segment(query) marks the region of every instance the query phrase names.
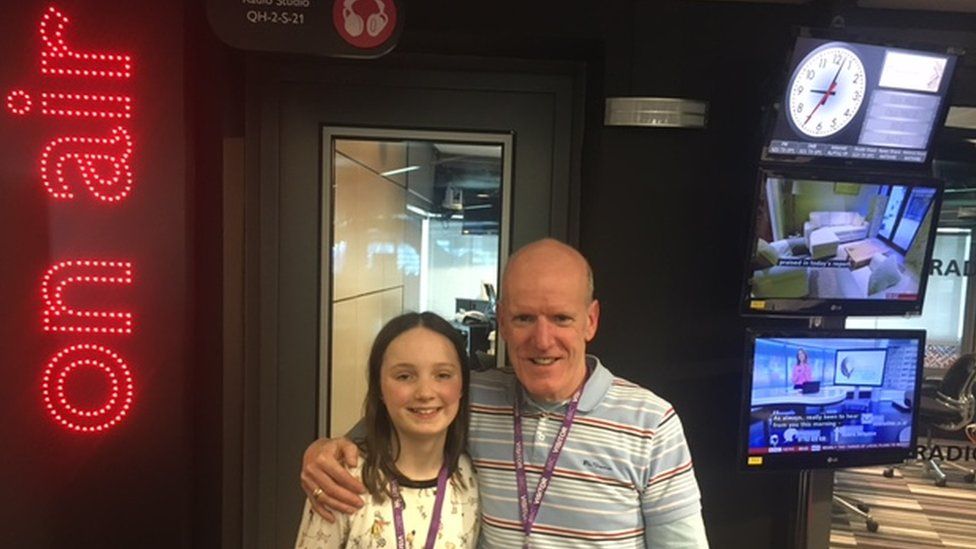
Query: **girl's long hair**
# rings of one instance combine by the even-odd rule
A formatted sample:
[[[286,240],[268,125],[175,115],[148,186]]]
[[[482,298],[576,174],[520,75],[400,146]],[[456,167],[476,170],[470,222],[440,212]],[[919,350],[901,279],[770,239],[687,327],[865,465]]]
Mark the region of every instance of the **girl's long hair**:
[[[381,369],[384,355],[391,342],[405,332],[418,327],[426,328],[446,338],[457,353],[462,375],[462,391],[457,414],[447,429],[444,459],[453,482],[462,488],[466,486],[458,470],[458,460],[467,447],[468,426],[470,417],[469,402],[470,368],[463,338],[450,323],[434,313],[428,312],[419,313],[411,312],[400,315],[388,322],[380,331],[373,342],[368,363],[368,387],[364,405],[365,411],[366,439],[360,443],[365,457],[362,472],[362,481],[376,502],[380,502],[390,497],[389,479],[397,475],[395,448],[399,448],[399,444],[393,444],[397,434],[382,398],[381,383]]]

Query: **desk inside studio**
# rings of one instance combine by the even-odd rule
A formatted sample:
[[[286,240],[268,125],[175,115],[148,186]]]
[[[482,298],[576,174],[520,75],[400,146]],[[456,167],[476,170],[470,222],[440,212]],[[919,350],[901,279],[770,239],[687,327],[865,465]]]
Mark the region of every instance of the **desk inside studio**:
[[[754,407],[775,406],[823,406],[840,403],[844,401],[850,388],[830,386],[821,388],[819,392],[803,394],[801,390],[791,388],[759,389],[753,392],[751,405]]]

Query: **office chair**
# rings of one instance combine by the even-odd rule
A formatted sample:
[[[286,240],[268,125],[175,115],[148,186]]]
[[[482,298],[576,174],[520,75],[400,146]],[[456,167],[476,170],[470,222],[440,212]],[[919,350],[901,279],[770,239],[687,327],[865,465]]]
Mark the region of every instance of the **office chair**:
[[[833,494],[832,501],[835,506],[840,508],[845,511],[848,511],[865,520],[868,531],[873,532],[877,532],[879,528],[879,524],[869,513],[870,509],[868,505],[858,500],[847,498]]]
[[[953,462],[941,460],[941,464],[931,457],[933,447],[932,432],[934,428],[946,431],[957,431],[965,429],[973,422],[976,415],[976,398],[973,394],[973,389],[976,382],[976,354],[964,354],[957,359],[946,372],[942,379],[930,378],[924,380],[921,387],[919,407],[919,421],[926,426],[927,431],[926,442],[929,458],[923,461],[925,471],[935,477],[935,485],[941,487],[946,485],[946,476],[941,466],[947,466],[966,472],[964,480],[971,483],[976,479],[976,470],[969,469]],[[890,467],[884,470],[884,477],[893,477],[894,468]]]

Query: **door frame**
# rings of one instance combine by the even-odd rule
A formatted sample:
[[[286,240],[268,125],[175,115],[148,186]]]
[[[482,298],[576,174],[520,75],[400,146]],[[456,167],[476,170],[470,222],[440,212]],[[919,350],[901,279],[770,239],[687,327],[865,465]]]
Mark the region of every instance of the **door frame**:
[[[224,547],[259,548],[294,544],[303,496],[297,483],[302,452],[316,434],[318,390],[309,395],[309,386],[318,382],[319,283],[321,222],[319,212],[321,197],[303,196],[295,191],[312,180],[321,189],[322,126],[369,127],[416,130],[498,133],[515,130],[509,250],[546,235],[578,244],[580,171],[582,147],[585,69],[584,63],[403,55],[372,62],[256,56],[247,59],[243,183],[225,180],[225,205],[237,209],[224,212],[224,312],[240,311],[243,319],[225,318],[223,357],[222,511]],[[437,103],[464,118],[448,124],[441,113],[432,113],[433,99],[448,93],[511,98],[494,106],[507,114],[536,100],[548,105],[545,110],[522,108],[520,116],[547,121],[525,125],[494,116],[490,124],[474,125],[468,122],[486,114],[478,109],[457,110],[456,105]],[[428,98],[426,111],[412,111],[399,103],[403,96]],[[336,94],[356,90],[351,107],[324,104]],[[382,93],[392,101],[375,109],[364,98]]]

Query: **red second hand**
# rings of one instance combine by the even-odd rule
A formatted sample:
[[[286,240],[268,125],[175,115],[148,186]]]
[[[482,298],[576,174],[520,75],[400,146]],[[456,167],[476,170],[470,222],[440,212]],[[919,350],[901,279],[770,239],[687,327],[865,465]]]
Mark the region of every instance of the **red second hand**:
[[[836,78],[831,84],[827,91],[825,92],[823,97],[818,103],[805,120],[803,126],[811,119],[813,115],[817,110],[821,106],[826,102],[829,96],[831,96],[837,86]]]
[[[828,98],[834,91],[837,85],[837,81],[840,73],[843,70],[844,64],[842,60],[838,69],[829,87],[824,94],[824,96],[811,112],[802,125],[804,126],[818,109],[826,102]]]

